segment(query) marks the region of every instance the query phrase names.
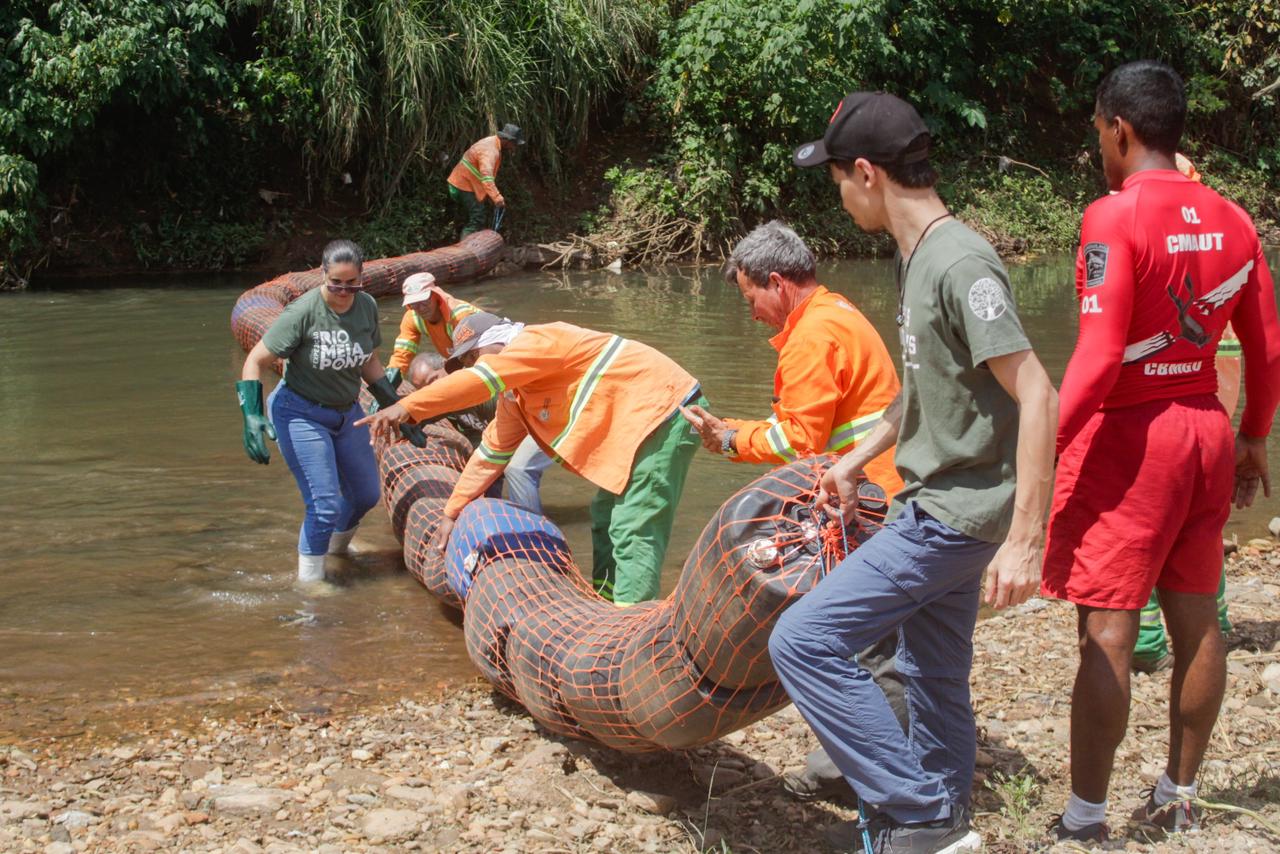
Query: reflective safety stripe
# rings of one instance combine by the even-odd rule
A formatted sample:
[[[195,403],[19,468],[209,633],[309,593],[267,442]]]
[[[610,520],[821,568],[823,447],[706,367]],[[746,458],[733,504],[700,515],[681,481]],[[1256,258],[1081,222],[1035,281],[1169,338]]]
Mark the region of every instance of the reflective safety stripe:
[[[798,456],[786,436],[781,424],[776,423],[766,431],[765,436],[773,452],[785,462],[791,462],[796,460]]]
[[[571,404],[569,417],[565,427],[559,435],[548,444],[554,450],[570,434],[579,416],[597,387],[600,378],[612,364],[625,343],[625,339],[615,335],[587,371],[577,391]]]
[[[458,320],[460,315],[468,311],[475,311],[474,307],[467,303],[459,303],[451,312],[445,323],[445,332],[452,342],[454,327],[454,321]]]
[[[499,375],[483,364],[479,363],[468,369],[482,380],[489,389],[491,398],[496,397],[506,389],[506,385]]]
[[[396,338],[393,349],[400,350],[415,354],[419,353],[419,347],[418,343],[410,339]]]
[[[825,450],[829,452],[837,452],[860,441],[869,434],[884,416],[884,409],[860,417],[835,427],[830,438]]]
[[[461,162],[476,178],[483,182],[493,183],[494,179],[492,176],[486,176],[479,172],[480,171],[464,157]]]
[[[1215,355],[1222,357],[1238,357],[1242,356],[1242,347],[1239,339],[1229,338],[1221,338]]]
[[[428,331],[423,318],[415,311],[413,314],[414,323],[420,334],[427,335]]]
[[[506,452],[498,452],[489,447],[485,442],[481,441],[477,449],[483,459],[490,463],[498,465],[505,465],[509,463],[513,457],[514,451]]]

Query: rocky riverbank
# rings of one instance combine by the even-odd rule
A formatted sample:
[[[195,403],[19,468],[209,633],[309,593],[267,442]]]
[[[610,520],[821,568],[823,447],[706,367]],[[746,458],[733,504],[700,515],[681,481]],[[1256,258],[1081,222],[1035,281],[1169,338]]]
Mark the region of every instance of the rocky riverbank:
[[[337,716],[304,716],[273,709],[231,720],[207,720],[189,731],[153,731],[111,744],[51,737],[0,747],[0,850],[41,852],[177,850],[242,854],[299,851],[652,852],[716,850],[756,852],[821,850],[821,828],[853,813],[847,803],[795,803],[781,790],[778,775],[801,764],[815,740],[792,708],[704,748],[680,754],[631,756],[547,735],[516,706],[474,683],[438,696],[428,691],[390,706]],[[1212,804],[1202,833],[1185,839],[1151,840],[1123,820],[1161,770],[1169,673],[1135,677],[1130,732],[1117,758],[1110,819],[1120,848],[1137,851],[1200,850],[1259,852],[1280,849],[1280,551],[1271,540],[1252,540],[1231,556],[1228,593],[1235,630],[1230,640],[1228,694],[1201,781],[1202,796]],[[975,640],[974,698],[982,742],[973,804],[990,852],[1025,851],[1039,846],[1051,814],[1061,809],[1067,793],[1068,698],[1075,665],[1073,611],[1063,603],[1036,600],[980,624]]]

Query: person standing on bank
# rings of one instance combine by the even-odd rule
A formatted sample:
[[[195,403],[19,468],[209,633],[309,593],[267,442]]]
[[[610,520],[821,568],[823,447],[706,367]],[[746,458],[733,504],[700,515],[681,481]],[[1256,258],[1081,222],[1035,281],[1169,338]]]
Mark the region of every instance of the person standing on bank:
[[[838,823],[827,834],[837,848],[878,854],[975,851],[983,844],[969,824],[968,807],[976,750],[976,731],[969,691],[972,643],[984,571],[987,602],[998,608],[1019,604],[1034,593],[1039,579],[1041,545],[1052,470],[1057,396],[1021,327],[1004,267],[989,243],[950,215],[933,188],[938,176],[928,161],[931,136],[915,109],[887,93],[853,92],[838,105],[823,139],[800,147],[793,158],[800,167],[827,165],[846,210],[864,232],[889,231],[898,246],[899,317],[904,385],[878,426],[822,477],[819,501],[837,500],[846,524],[856,512],[858,474],[897,440],[895,463],[906,485],[894,498],[889,521],[780,618],[769,641],[770,655],[783,686],[849,783],[874,812],[862,809],[859,824]],[[899,635],[898,668],[906,680],[911,731],[905,735],[884,696],[856,656],[861,651],[895,629]]]
[[[514,124],[505,124],[497,134],[481,138],[468,149],[448,177],[449,195],[462,212],[465,224],[459,236],[464,237],[486,228],[487,202],[500,210],[505,210],[505,198],[496,185],[496,177],[504,154],[509,154],[526,143],[522,129]]]
[[[1226,663],[1215,595],[1222,575],[1222,533],[1231,506],[1248,507],[1259,489],[1270,495],[1266,442],[1280,395],[1280,329],[1272,280],[1254,224],[1245,212],[1206,186],[1179,173],[1175,158],[1188,110],[1182,80],[1170,66],[1141,60],[1115,68],[1098,87],[1094,118],[1106,183],[1115,192],[1092,203],[1083,215],[1075,281],[1080,307],[1078,339],[1063,380],[1057,445],[1060,455],[1045,558],[1043,593],[1077,605],[1080,661],[1071,697],[1071,796],[1050,832],[1058,838],[1095,843],[1107,839],[1107,797],[1115,753],[1127,730],[1130,695],[1129,673],[1142,607],[1156,589],[1173,645],[1168,754],[1164,771],[1131,817],[1138,824],[1173,832],[1193,831],[1198,825],[1196,776],[1212,735],[1225,687]],[[1237,435],[1218,397],[1214,355],[1229,321],[1238,335],[1244,358],[1245,405]]]
[[[381,342],[376,301],[362,290],[363,251],[350,240],[334,240],[324,248],[321,264],[324,283],[290,303],[248,354],[236,388],[244,420],[244,444],[250,459],[261,464],[269,463],[269,450],[264,437],[275,438],[300,490],[306,509],[298,540],[298,582],[323,581],[325,555],[345,552],[363,515],[377,503],[381,488],[367,428],[354,423],[365,414],[358,401],[361,378],[382,407],[394,405],[398,400],[375,353]],[[284,376],[269,398],[269,419],[263,415],[262,374],[279,360],[284,360]],[[403,434],[417,445],[426,445],[421,429],[408,425]]]

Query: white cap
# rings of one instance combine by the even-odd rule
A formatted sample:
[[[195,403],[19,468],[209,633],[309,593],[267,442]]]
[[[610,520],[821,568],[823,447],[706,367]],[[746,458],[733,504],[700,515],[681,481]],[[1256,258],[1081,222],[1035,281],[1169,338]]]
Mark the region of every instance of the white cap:
[[[402,305],[407,307],[413,304],[429,300],[439,291],[435,286],[435,276],[428,272],[421,272],[408,276],[401,287],[404,297]]]

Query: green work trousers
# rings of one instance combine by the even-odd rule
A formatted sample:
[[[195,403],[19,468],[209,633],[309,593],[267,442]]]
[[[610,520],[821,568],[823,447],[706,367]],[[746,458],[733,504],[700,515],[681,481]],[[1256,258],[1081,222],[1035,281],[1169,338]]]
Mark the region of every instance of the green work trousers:
[[[594,588],[601,596],[621,606],[658,598],[661,571],[675,515],[689,468],[700,442],[699,436],[677,411],[652,432],[638,449],[627,485],[619,496],[601,488],[591,503]],[[699,396],[695,403],[708,408],[705,397]]]
[[[464,237],[486,228],[487,205],[470,192],[462,190],[449,183],[449,195],[454,202],[461,210],[465,223],[459,237]]]
[[[1157,592],[1153,592],[1150,600],[1140,613],[1140,625],[1134,652],[1134,660],[1146,662],[1157,662],[1169,653]],[[1230,633],[1231,624],[1228,618],[1225,597],[1225,564],[1217,594],[1218,620],[1223,634]]]

